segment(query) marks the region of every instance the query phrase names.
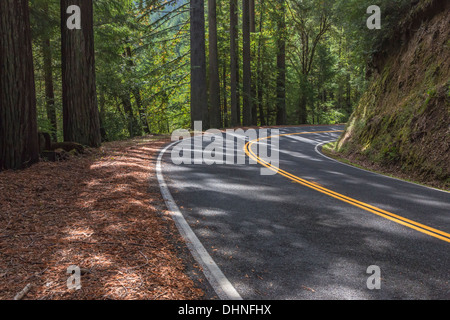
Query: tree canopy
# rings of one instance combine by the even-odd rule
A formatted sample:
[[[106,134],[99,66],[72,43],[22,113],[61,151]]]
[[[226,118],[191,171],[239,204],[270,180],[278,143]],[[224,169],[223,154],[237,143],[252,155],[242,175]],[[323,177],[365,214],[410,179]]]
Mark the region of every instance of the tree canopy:
[[[94,103],[98,109],[100,133],[103,141],[123,139],[150,133],[168,133],[176,129],[192,127],[193,120],[203,120],[204,128],[244,125],[305,124],[329,124],[346,122],[366,87],[372,58],[382,50],[382,44],[393,35],[395,23],[415,4],[405,0],[392,1],[382,0],[375,1],[382,11],[382,28],[378,30],[367,29],[366,22],[369,16],[367,8],[375,3],[368,0],[253,0],[249,1],[125,0],[92,0],[94,57],[91,62],[95,75]],[[39,130],[50,134],[55,141],[68,140],[68,123],[64,124],[64,93],[67,87],[62,70],[66,67],[68,53],[61,50],[64,38],[61,28],[67,3],[57,0],[30,0],[30,19],[36,94],[37,123]]]

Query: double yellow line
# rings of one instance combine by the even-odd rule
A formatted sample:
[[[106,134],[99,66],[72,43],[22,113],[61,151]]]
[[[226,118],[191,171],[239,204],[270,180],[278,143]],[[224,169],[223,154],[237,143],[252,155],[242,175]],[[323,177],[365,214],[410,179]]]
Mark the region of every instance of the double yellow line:
[[[317,131],[315,132],[304,132],[276,135],[262,138],[251,141],[245,145],[244,150],[246,152],[247,156],[256,161],[260,164],[277,173],[297,183],[327,195],[334,198],[352,205],[392,221],[433,237],[450,243],[450,234],[430,227],[387,211],[381,209],[371,205],[346,196],[323,187],[313,182],[301,178],[279,168],[262,159],[255,154],[252,149],[253,145],[263,140],[267,140],[276,137],[324,133],[343,132],[341,131]]]

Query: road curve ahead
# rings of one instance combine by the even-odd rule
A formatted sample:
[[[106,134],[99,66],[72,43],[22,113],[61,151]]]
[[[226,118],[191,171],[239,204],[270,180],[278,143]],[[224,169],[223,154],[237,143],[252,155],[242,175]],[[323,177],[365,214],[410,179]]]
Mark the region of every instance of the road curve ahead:
[[[250,158],[258,160],[259,164],[226,165],[210,165],[204,164],[174,165],[171,159],[171,147],[162,156],[162,172],[168,188],[185,219],[210,256],[243,299],[450,299],[450,193],[437,190],[394,179],[345,165],[323,156],[320,152],[320,144],[338,139],[343,126],[312,126],[280,129],[279,146],[280,161],[275,175],[261,175],[261,167],[269,165],[256,152],[258,143],[264,143],[265,138],[248,141],[246,151]],[[378,288],[378,273],[373,270],[379,270],[381,276]]]

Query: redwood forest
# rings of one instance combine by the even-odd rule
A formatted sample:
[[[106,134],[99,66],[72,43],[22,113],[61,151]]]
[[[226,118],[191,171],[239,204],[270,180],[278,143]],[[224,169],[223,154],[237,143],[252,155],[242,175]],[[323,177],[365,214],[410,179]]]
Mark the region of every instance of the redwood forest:
[[[383,31],[367,29],[366,22],[371,14],[366,12],[371,1],[205,1],[62,1],[37,0],[16,2],[10,6],[4,1],[2,11],[2,50],[3,71],[2,92],[3,132],[11,134],[2,136],[2,168],[19,168],[38,160],[38,142],[37,131],[49,134],[52,142],[72,142],[98,148],[102,141],[113,141],[153,133],[171,133],[174,129],[189,128],[192,120],[202,120],[205,129],[248,126],[345,123],[367,86],[368,64],[389,35],[392,25],[411,6],[410,1],[384,1]],[[67,28],[75,13],[67,10],[71,4],[80,7],[80,30]],[[9,115],[7,109],[18,105],[24,108]],[[17,65],[4,65],[14,55]],[[23,77],[15,79],[23,67]],[[27,101],[14,101],[16,96]],[[18,43],[9,43],[13,38]]]
[[[201,122],[201,131],[244,128],[280,130],[280,173],[276,176],[359,209],[419,231],[415,241],[426,233],[449,242],[450,132],[450,7],[446,0],[49,0],[0,0],[0,299],[79,299],[220,300],[231,297],[254,299],[377,299],[414,298],[413,292],[431,299],[449,297],[440,274],[431,274],[437,291],[405,288],[371,297],[367,291],[327,291],[314,272],[296,277],[298,292],[280,279],[291,274],[282,267],[258,264],[268,257],[248,258],[280,245],[281,250],[326,247],[304,257],[334,252],[328,239],[319,244],[308,233],[328,228],[326,213],[313,217],[307,215],[327,209],[327,215],[339,209],[325,202],[317,211],[303,192],[292,206],[275,183],[253,196],[244,186],[259,190],[271,180],[257,182],[246,176],[252,169],[221,172],[222,167],[183,166],[178,171],[163,161],[174,130],[186,130],[195,135],[196,123]],[[435,197],[423,191],[423,204],[439,204],[437,210],[426,208],[424,212],[445,212],[434,220],[427,215],[412,214],[416,204],[401,205],[411,189],[394,186],[372,191],[384,183],[369,177],[350,178],[351,174],[332,167],[317,167],[331,159],[370,172],[405,180],[440,193]],[[213,285],[224,281],[210,278],[218,272],[203,272],[210,267],[202,264],[185,235],[163,188],[167,183],[178,209],[232,284],[237,290],[229,293]],[[300,215],[308,228],[298,241],[276,238],[291,226],[280,222],[285,207],[293,224]],[[252,229],[237,212],[242,209],[260,227],[252,234],[277,234],[254,249],[252,236],[243,234]],[[278,195],[280,215],[273,213],[259,219],[254,213],[270,209],[250,203],[266,192],[261,204]],[[373,252],[382,252],[386,247],[408,248],[403,236],[390,236]],[[342,227],[338,224],[323,234],[350,234],[343,238],[361,236],[359,227]],[[270,169],[270,165],[252,152],[252,141],[244,147],[248,157]],[[75,289],[68,285],[72,265],[82,277]],[[333,258],[323,258],[317,265],[331,273]],[[358,260],[346,249],[343,262]],[[427,237],[423,248],[437,246]],[[426,267],[416,262],[421,274],[426,274]],[[360,228],[374,230],[368,220]],[[388,202],[393,192],[406,191]],[[201,227],[209,218],[218,223]],[[351,281],[338,288],[353,288]],[[324,135],[314,140],[310,132]],[[198,182],[200,186],[189,185],[188,180]],[[219,219],[237,214],[225,222]],[[324,158],[313,160],[320,153]]]

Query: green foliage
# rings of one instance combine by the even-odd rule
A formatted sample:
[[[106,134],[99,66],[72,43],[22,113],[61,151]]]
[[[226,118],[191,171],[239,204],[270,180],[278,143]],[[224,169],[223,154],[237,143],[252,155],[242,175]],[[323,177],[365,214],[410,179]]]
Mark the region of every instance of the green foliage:
[[[277,44],[280,37],[278,30],[281,4],[286,7],[286,95],[288,124],[298,124],[299,105],[306,102],[307,121],[316,125],[346,122],[366,87],[365,71],[367,63],[393,29],[393,25],[410,5],[408,0],[375,0],[292,0],[280,1],[256,0],[256,32],[251,35],[252,63],[253,103],[258,106],[259,119],[263,116],[266,124],[275,124],[277,99]],[[102,125],[107,140],[116,140],[146,133],[166,133],[179,128],[188,128],[190,124],[190,83],[189,0],[95,0],[94,6],[97,91]],[[32,0],[31,5],[38,104],[38,120],[40,129],[49,132],[54,130],[47,119],[42,50],[42,40],[50,40],[52,51],[52,64],[58,137],[62,140],[62,111],[60,75],[60,9],[58,0]],[[224,128],[230,123],[230,1],[217,1],[217,18],[219,65],[221,86],[221,106]],[[383,14],[381,31],[368,30],[366,26],[366,8],[372,4],[380,5]],[[242,28],[239,24],[239,53],[242,62]],[[239,21],[242,22],[242,2],[239,1]]]
[[[334,19],[335,24],[344,29],[350,42],[350,47],[352,52],[353,58],[363,64],[368,63],[375,53],[380,51],[385,41],[391,39],[398,23],[407,13],[411,7],[413,1],[407,0],[338,0],[334,2],[333,10],[335,14]],[[365,12],[370,5],[376,5],[380,7],[381,11],[381,30],[369,30],[366,26],[366,22],[369,15]]]

